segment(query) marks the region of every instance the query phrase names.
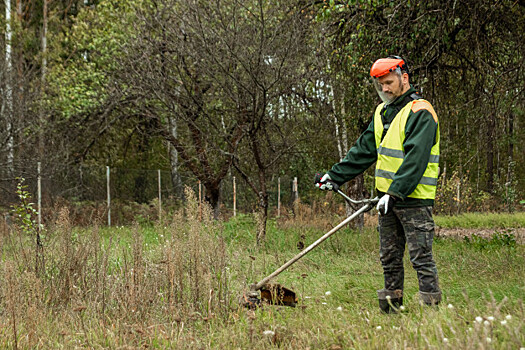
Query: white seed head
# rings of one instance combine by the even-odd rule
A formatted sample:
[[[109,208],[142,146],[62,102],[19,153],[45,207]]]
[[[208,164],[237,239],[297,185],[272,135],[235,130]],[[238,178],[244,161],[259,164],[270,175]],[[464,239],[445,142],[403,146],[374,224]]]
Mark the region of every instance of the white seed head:
[[[406,307],[405,309],[405,306],[402,305],[399,307],[400,311],[405,311]]]
[[[444,337],[446,338],[443,338],[443,342],[446,343],[448,343],[448,338]]]
[[[507,323],[507,321],[506,320],[502,320],[500,323],[502,324],[500,325],[506,325]]]
[[[491,343],[492,339],[489,337],[486,338],[487,343]]]
[[[490,322],[486,320],[483,322],[485,326],[489,326],[490,324]]]
[[[275,334],[275,332],[271,330],[265,330],[264,332],[263,330],[263,335],[267,337],[273,337]]]
[[[479,316],[475,318],[475,320],[477,323],[481,323],[483,320],[483,318]]]
[[[383,328],[381,326],[377,326],[376,328],[377,330],[381,330]]]
[[[511,320],[512,318],[512,317],[510,314],[505,317],[507,321],[508,320]]]
[[[388,294],[386,297],[386,300],[390,300],[391,298],[390,294],[389,296]]]
[[[338,312],[339,311],[343,311],[343,309],[340,305],[339,307],[337,307]]]
[[[487,319],[488,320],[492,322],[492,320],[493,322],[495,318],[492,316],[488,316]]]
[[[454,306],[451,304],[449,304],[447,305],[448,309],[454,309]]]
[[[326,297],[327,296],[331,295],[331,291],[326,291],[328,292],[325,292]]]

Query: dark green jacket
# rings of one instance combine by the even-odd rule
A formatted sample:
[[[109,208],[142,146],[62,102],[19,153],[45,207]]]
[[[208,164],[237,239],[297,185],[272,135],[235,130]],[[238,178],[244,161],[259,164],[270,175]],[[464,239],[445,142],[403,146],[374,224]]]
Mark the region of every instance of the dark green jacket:
[[[387,193],[399,199],[396,203],[396,207],[409,207],[430,206],[434,204],[434,200],[410,198],[406,197],[413,192],[423,175],[429,160],[431,149],[435,143],[438,125],[429,111],[423,109],[415,113],[411,111],[405,129],[405,140],[403,144],[406,156],[401,166],[398,170]],[[374,132],[373,116],[372,121],[341,162],[334,165],[328,173],[333,181],[340,185],[356,177],[375,163],[377,159],[377,153]],[[392,103],[386,106],[382,113],[382,121],[384,125],[391,123],[398,111],[413,99],[408,98],[417,91],[411,87],[406,93],[398,98]],[[380,197],[384,193],[378,193]]]

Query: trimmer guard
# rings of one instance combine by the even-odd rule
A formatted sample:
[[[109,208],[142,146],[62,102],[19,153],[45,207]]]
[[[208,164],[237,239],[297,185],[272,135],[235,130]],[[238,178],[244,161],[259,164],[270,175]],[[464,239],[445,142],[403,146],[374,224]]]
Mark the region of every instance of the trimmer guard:
[[[282,305],[286,306],[295,307],[298,301],[297,297],[295,292],[289,289],[278,284],[267,284],[261,288],[261,299],[266,302],[270,304],[277,305]]]

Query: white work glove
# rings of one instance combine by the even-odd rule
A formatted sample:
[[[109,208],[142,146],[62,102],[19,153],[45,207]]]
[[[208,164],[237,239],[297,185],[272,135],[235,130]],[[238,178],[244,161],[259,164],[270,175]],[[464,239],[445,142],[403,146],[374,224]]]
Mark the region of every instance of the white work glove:
[[[333,190],[333,182],[330,181],[331,179],[327,172],[326,174],[323,175],[319,181],[315,183],[316,187],[317,187],[321,190]]]
[[[388,194],[385,194],[385,195],[381,197],[378,203],[376,208],[379,212],[382,215],[386,215],[393,207],[395,202],[395,198]]]

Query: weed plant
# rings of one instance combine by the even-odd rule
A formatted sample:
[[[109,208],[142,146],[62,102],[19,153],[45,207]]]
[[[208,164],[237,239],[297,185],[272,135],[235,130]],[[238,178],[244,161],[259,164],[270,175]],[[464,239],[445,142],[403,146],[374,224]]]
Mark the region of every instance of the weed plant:
[[[376,290],[382,288],[383,280],[378,254],[378,235],[373,225],[362,229],[344,228],[276,278],[278,282],[296,291],[300,301],[296,308],[268,306],[251,311],[242,307],[239,302],[248,285],[263,278],[318,238],[341,218],[315,214],[323,208],[310,211],[299,206],[285,219],[269,221],[267,240],[261,248],[256,245],[256,219],[250,215],[239,215],[224,223],[212,220],[212,211],[206,207],[200,209],[193,193],[187,190],[185,208],[163,223],[106,228],[94,223],[90,229],[73,228],[68,209],[60,211],[56,223],[47,229],[45,245],[46,274],[35,274],[33,241],[22,231],[0,223],[0,348],[187,349],[432,349],[519,349],[525,346],[525,273],[525,247],[502,236],[495,241],[465,241],[441,238],[435,240],[434,249],[444,296],[443,302],[435,308],[420,307],[417,296],[417,279],[409,261],[405,256],[405,310],[399,314],[385,315],[379,311]]]

